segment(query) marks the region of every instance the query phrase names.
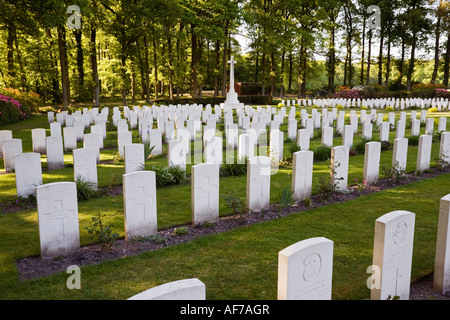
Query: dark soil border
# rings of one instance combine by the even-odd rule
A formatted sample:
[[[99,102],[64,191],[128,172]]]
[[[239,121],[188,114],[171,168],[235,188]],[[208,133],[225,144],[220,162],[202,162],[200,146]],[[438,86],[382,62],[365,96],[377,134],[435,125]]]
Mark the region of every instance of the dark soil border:
[[[313,195],[309,204],[297,203],[289,207],[280,210],[277,204],[271,205],[268,210],[258,213],[244,214],[237,216],[231,216],[221,217],[217,223],[193,226],[187,225],[169,228],[158,232],[158,236],[153,238],[139,239],[127,242],[123,238],[116,240],[112,248],[106,249],[97,244],[84,246],[75,253],[51,259],[43,259],[39,256],[28,257],[16,261],[17,270],[21,281],[43,277],[65,271],[69,265],[85,266],[122,258],[133,256],[138,254],[192,241],[200,237],[216,234],[241,227],[276,219],[292,214],[336,203],[352,200],[362,196],[431,178],[450,172],[450,167],[442,168],[435,167],[418,175],[414,173],[407,174],[404,178],[396,181],[389,179],[380,179],[376,185],[366,186],[362,189],[360,185],[349,186],[347,193],[335,193],[327,200],[321,199],[319,194]],[[442,294],[433,290],[432,275],[429,275],[411,285],[410,300],[450,300],[450,293]],[[123,187],[118,186],[115,194]]]

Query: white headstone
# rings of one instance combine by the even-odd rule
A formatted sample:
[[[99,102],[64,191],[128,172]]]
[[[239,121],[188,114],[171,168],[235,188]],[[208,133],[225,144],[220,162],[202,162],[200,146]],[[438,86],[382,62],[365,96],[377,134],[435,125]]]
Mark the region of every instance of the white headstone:
[[[252,130],[250,130],[249,133],[239,135],[238,144],[238,159],[241,163],[246,158],[252,158],[254,155],[255,148],[257,137],[256,138],[256,133]]]
[[[389,141],[389,140],[390,122],[382,122],[380,126],[380,133],[379,138],[381,142]]]
[[[353,137],[354,133],[353,128],[351,125],[346,125],[344,126],[343,139],[343,145],[348,147],[349,150],[351,150],[353,146]]]
[[[376,284],[371,290],[371,300],[384,300],[398,298],[401,300],[408,300],[409,298],[411,275],[411,271],[415,223],[415,214],[407,211],[395,211],[384,215],[376,220],[375,225],[375,234],[372,265],[379,268],[379,273],[375,272],[374,276]]]
[[[312,185],[313,166],[314,154],[312,151],[302,150],[293,154],[292,173],[292,184],[293,198],[297,201],[302,201],[306,199],[311,197]]]
[[[186,166],[187,160],[186,153],[185,148],[186,150],[185,142],[184,144],[182,139],[179,139],[175,140],[170,140],[168,143],[168,167],[172,167],[177,166],[181,168],[182,170],[186,170]]]
[[[206,294],[205,285],[200,280],[196,279],[189,279],[172,282],[155,287],[147,290],[128,299],[129,300],[206,300]]]
[[[441,132],[440,149],[439,158],[447,164],[450,164],[450,132],[443,132],[442,134]]]
[[[406,169],[407,162],[408,148],[408,139],[404,138],[394,139],[393,155],[392,162],[392,167],[396,169],[401,171],[405,171]]]
[[[22,145],[22,140],[20,139],[13,139],[9,140],[4,140],[3,143],[3,150],[4,166],[5,172],[10,172],[15,169],[14,161],[14,157],[20,154],[22,154],[23,150]]]
[[[449,194],[440,199],[439,217],[437,234],[435,258],[433,287],[443,293],[450,291],[450,236],[449,232],[450,228],[450,194]]]
[[[363,180],[365,180],[368,186],[369,185],[378,183],[379,173],[380,162],[381,150],[381,142],[377,142],[373,141],[374,142],[369,142],[365,144],[364,166],[363,175]]]
[[[52,122],[54,123],[50,123],[50,136],[61,136],[62,134],[61,124],[57,122]]]
[[[32,148],[34,153],[38,153],[45,154],[46,150],[45,140],[46,136],[46,130],[44,129],[39,128],[37,129],[33,129],[31,130],[32,136],[32,144],[33,148]]]
[[[156,176],[154,171],[140,171],[138,172],[131,172],[123,175],[124,216],[125,228],[125,237],[127,241],[134,238],[141,236],[143,237],[157,234],[157,212],[156,189]]]
[[[73,158],[74,176],[74,180],[77,181],[81,179],[92,184],[92,185],[95,190],[98,188],[97,171],[96,150],[92,148],[81,148],[73,150]]]
[[[416,169],[417,171],[421,171],[428,170],[430,167],[431,152],[432,146],[432,136],[426,134],[419,137],[419,142],[417,160],[417,164]]]
[[[204,163],[202,164],[198,164],[191,167],[191,177],[192,211],[192,224],[195,225],[202,224],[206,222],[215,223],[219,220],[219,165],[211,163]]]
[[[321,142],[323,146],[327,146],[331,148],[333,145],[333,134],[334,128],[332,127],[325,127],[323,128],[322,129],[322,138]]]
[[[419,136],[420,134],[420,120],[416,119],[412,119],[411,122],[411,136]]]
[[[75,182],[57,182],[40,186],[36,188],[37,206],[39,225],[39,232],[41,252],[41,257],[47,259],[72,253],[79,249],[80,245],[77,195],[77,190]]]
[[[334,244],[331,240],[321,237],[304,240],[296,243],[280,251],[278,257],[278,300],[331,300],[332,289],[333,255]]]
[[[17,197],[21,197],[26,198],[31,195],[35,195],[36,187],[42,184],[42,176],[41,157],[39,153],[23,153],[14,157],[16,183]]]
[[[145,165],[145,161],[144,144],[130,144],[124,146],[124,160],[125,174],[137,171],[141,171]]]
[[[259,212],[268,208],[270,203],[270,176],[271,172],[270,158],[263,156],[259,156],[257,157],[253,157],[248,159],[247,168],[247,208],[255,212]]]
[[[13,138],[12,131],[10,130],[0,130],[0,157],[3,157],[3,141],[8,140],[14,139]]]
[[[310,134],[308,129],[300,129],[298,130],[297,143],[300,148],[300,150],[305,151],[309,150],[310,146]]]
[[[50,136],[46,138],[46,146],[47,164],[47,168],[50,170],[64,168],[64,158],[63,141],[61,136]]]
[[[130,144],[132,144],[132,132],[130,131],[118,131],[117,135],[118,149],[118,154],[119,152],[120,156],[124,156],[124,146]]]
[[[83,147],[86,148],[92,148],[96,150],[96,161],[99,162],[100,160],[100,146],[99,141],[100,137],[99,135],[94,133],[89,133],[91,134],[85,134],[84,136],[83,143]]]
[[[349,150],[348,146],[338,146],[332,148],[331,157],[331,175],[334,185],[335,183],[337,191],[342,191],[347,189],[348,176],[349,156]]]
[[[434,129],[434,118],[428,118],[426,121],[425,134],[429,135],[433,135]]]
[[[64,143],[64,147],[65,151],[76,149],[78,147],[77,144],[76,129],[73,127],[64,127],[63,129]]]
[[[397,122],[396,133],[396,138],[404,138],[405,136],[405,120],[401,120]]]
[[[161,130],[157,129],[153,129],[149,130],[149,135],[150,147],[153,148],[151,152],[151,155],[155,155],[153,156],[160,155],[162,152],[162,135]]]

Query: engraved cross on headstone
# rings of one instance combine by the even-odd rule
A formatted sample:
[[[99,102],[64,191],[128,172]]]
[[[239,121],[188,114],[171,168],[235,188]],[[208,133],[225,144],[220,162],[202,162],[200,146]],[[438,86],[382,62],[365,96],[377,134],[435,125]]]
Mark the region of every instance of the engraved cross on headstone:
[[[209,209],[211,209],[211,198],[216,192],[217,194],[218,186],[216,185],[211,185],[211,178],[209,177],[203,177],[202,179],[202,183],[200,183],[200,187],[196,188],[199,195],[206,195],[207,202],[207,206],[205,208],[201,208],[204,210]]]
[[[59,235],[62,235],[62,238],[65,238],[65,224],[67,220],[67,219],[74,218],[75,216],[75,209],[73,208],[67,208],[64,204],[64,200],[62,199],[55,199],[57,200],[53,200],[53,210],[49,212],[44,213],[43,215],[47,217],[48,220],[53,220],[60,221],[61,225]]]
[[[145,185],[142,185],[135,188],[135,197],[131,199],[132,203],[132,206],[143,216],[143,220],[146,221],[148,216],[151,212],[151,207],[154,203],[155,199],[154,196],[149,194]]]

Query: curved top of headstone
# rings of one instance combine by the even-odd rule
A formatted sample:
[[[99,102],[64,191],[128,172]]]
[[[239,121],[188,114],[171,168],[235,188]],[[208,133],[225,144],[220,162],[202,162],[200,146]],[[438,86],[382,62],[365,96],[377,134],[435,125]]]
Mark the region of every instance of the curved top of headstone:
[[[314,237],[316,238],[311,238],[300,241],[286,248],[279,252],[280,254],[285,256],[289,256],[306,248],[313,246],[327,244],[333,244],[333,241],[328,239],[324,237]]]
[[[399,211],[394,211],[386,214],[378,218],[376,221],[377,222],[381,223],[386,224],[397,219],[399,219],[405,217],[414,218],[415,216],[415,214],[411,212],[402,210],[397,210]]]
[[[149,289],[130,298],[127,300],[206,300],[205,284],[196,278],[191,278],[193,279],[188,279],[176,281],[168,283]]]

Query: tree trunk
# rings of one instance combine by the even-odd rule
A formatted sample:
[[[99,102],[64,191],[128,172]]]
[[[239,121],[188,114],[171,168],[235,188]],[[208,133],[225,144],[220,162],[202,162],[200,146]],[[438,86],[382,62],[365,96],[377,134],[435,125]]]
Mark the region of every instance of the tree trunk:
[[[410,61],[407,74],[407,90],[411,90],[412,86],[412,77],[414,72],[415,60],[416,41],[416,34],[413,34],[413,37],[411,51]]]
[[[15,40],[15,47],[17,54],[17,61],[19,65],[20,77],[21,82],[21,86],[22,90],[27,91],[27,79],[22,58],[21,51],[19,50],[18,39],[16,35]]]
[[[273,52],[271,54],[271,73],[270,77],[271,83],[271,93],[270,93],[272,97],[275,97],[276,93],[275,82],[276,73],[275,62],[275,56]]]
[[[135,66],[134,62],[131,62],[131,90],[132,100],[132,104],[135,104],[136,102],[136,77]]]
[[[227,86],[227,59],[228,43],[227,38],[228,40],[228,34],[229,20],[226,21],[225,29],[225,33],[224,44],[222,60],[222,96],[226,96],[227,94],[226,88]]]
[[[71,102],[70,91],[69,67],[68,64],[67,44],[66,42],[66,31],[64,26],[60,26],[57,28],[58,36],[58,41],[60,61],[61,77],[62,84],[63,102],[64,107],[69,106]]]
[[[7,81],[8,81],[7,85],[11,88],[15,88],[15,78],[16,74],[14,64],[14,44],[16,36],[16,28],[14,24],[10,23],[8,27],[7,46]]]
[[[191,53],[192,57],[191,62],[191,94],[192,98],[197,98],[198,96],[198,87],[197,68],[197,60],[198,56],[197,47],[197,36],[194,30],[195,26],[191,24]]]
[[[156,41],[156,36],[154,33],[153,38],[153,56],[154,70],[155,88],[155,100],[157,100],[159,96],[159,89],[158,70],[157,52]]]
[[[404,74],[404,66],[406,47],[405,49],[406,44],[406,41],[405,36],[402,36],[401,53],[401,58],[399,64],[399,75],[398,82],[399,80],[401,84],[402,83]]]
[[[389,86],[391,61],[391,41],[392,43],[391,36],[391,24],[388,24],[388,35],[387,39],[388,43],[387,52],[386,62],[385,79],[385,85],[386,87]]]
[[[214,70],[214,97],[220,96],[219,95],[219,79],[220,69],[219,71],[220,65],[220,41],[218,40],[216,40],[215,51],[215,60],[214,65],[215,63]]]
[[[80,29],[74,29],[74,34],[76,42],[76,52],[77,70],[79,90],[80,88],[82,91],[82,88],[84,84],[84,59],[83,55],[82,38],[82,30]]]
[[[126,85],[127,81],[126,62],[126,57],[124,53],[122,53],[121,56],[121,68],[122,88],[122,102],[123,106],[127,106],[127,87]],[[125,50],[123,47],[122,50]]]
[[[384,37],[385,36],[381,35],[380,40],[380,44],[378,60],[378,85],[382,86],[382,77],[383,59],[383,51],[384,41]]]
[[[360,81],[360,85],[363,85],[364,83],[364,71],[365,53],[365,43],[366,25],[367,18],[364,16],[363,23],[362,39],[361,48],[362,48],[361,55],[361,64]]]
[[[441,15],[440,10],[442,4],[442,0],[440,0],[439,7],[437,10],[437,21],[435,33],[435,48],[434,67],[430,83],[435,85],[436,81],[438,72],[440,56],[439,54],[440,40],[441,19]]]
[[[448,32],[447,41],[446,52],[444,62],[444,76],[443,83],[447,88],[449,84],[449,76],[450,58],[450,31]]]
[[[100,106],[100,86],[98,72],[98,64],[97,60],[96,43],[96,29],[95,27],[91,27],[90,42],[90,55],[92,74],[93,86],[94,84],[93,91],[93,98],[95,106],[98,107]]]
[[[144,34],[144,55],[145,83],[145,100],[147,104],[150,103],[150,73],[149,60],[149,56],[148,49],[149,45],[146,34],[145,36]]]
[[[366,86],[369,86],[370,84],[370,76],[371,58],[371,53],[372,35],[372,30],[369,30],[369,35],[368,52],[367,65],[366,82]]]
[[[289,57],[289,75],[288,88],[288,92],[291,92],[292,88],[293,76],[293,57],[292,52],[290,52]]]
[[[170,36],[167,36],[168,52],[168,63],[169,87],[169,99],[173,99],[173,66],[172,47],[172,40]]]

